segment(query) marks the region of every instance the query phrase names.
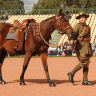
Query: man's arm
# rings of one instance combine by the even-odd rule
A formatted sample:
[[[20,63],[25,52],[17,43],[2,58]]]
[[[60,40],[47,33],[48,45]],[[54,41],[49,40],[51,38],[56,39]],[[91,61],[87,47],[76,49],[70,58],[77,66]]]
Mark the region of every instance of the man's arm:
[[[78,23],[72,28],[74,29],[74,33],[75,35],[74,40],[77,40],[77,37],[79,36],[77,36],[80,28],[80,24]]]
[[[79,41],[82,41],[84,38],[88,36],[89,38],[91,37],[87,35],[91,34],[90,33],[90,27],[87,25],[82,31],[78,38]]]

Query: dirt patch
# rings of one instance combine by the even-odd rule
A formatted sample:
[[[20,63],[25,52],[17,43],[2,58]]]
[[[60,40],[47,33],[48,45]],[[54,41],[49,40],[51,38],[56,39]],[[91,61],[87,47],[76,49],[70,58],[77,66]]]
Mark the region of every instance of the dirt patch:
[[[23,62],[24,58],[6,58],[4,62],[3,69],[3,76],[4,80],[8,83],[5,85],[1,85],[0,83],[0,96],[96,96],[96,85],[92,86],[85,86],[81,85],[82,79],[82,70],[81,70],[76,74],[74,79],[76,84],[75,86],[71,84],[68,80],[67,74],[77,63],[78,65],[78,61],[76,57],[52,57],[48,57],[48,63],[50,76],[53,81],[57,84],[56,87],[49,87],[48,83],[46,83],[46,79],[42,64],[40,58],[32,58],[30,62],[27,70],[25,76],[25,80],[27,85],[25,86],[20,86],[19,83],[19,78],[22,70]],[[91,60],[90,66],[89,77],[89,81],[96,82],[96,57],[93,57]]]

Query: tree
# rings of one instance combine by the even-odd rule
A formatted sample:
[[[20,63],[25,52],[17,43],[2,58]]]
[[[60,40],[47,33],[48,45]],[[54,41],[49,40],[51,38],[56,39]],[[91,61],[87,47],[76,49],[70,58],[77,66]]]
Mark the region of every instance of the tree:
[[[37,8],[42,9],[47,8],[52,9],[57,8],[62,6],[60,5],[66,6],[66,1],[64,0],[38,0],[37,5],[36,3],[33,7],[33,9],[39,9]]]
[[[41,14],[44,13],[42,14],[51,13],[47,10],[50,9],[51,9],[50,12],[51,10],[54,14],[56,10],[57,13],[58,11],[58,10],[60,7],[65,8],[67,6],[68,6],[70,10],[71,8],[76,10],[74,10],[77,14],[77,12],[81,11],[81,9],[80,10],[75,8],[81,8],[82,8],[83,11],[84,8],[88,8],[88,9],[86,9],[88,12],[89,8],[92,8],[96,8],[96,0],[38,0],[38,2],[33,6],[33,9],[32,13],[34,14],[35,13],[39,13],[39,10]],[[46,12],[43,10],[46,9]]]
[[[3,11],[10,11],[11,13],[15,13],[16,14],[17,13],[18,14],[18,12],[17,12],[18,10],[24,10],[24,4],[23,1],[20,0],[0,0],[0,10],[3,10]],[[14,12],[13,10],[15,10]],[[12,10],[12,11],[11,11]],[[17,10],[17,11],[16,10]],[[23,12],[24,12],[24,11]]]
[[[33,7],[33,9],[42,9],[46,8],[51,9],[56,8],[54,9],[61,7],[59,6],[63,5],[63,7],[69,6],[67,7],[73,6],[77,6],[78,8],[82,8],[82,6],[85,7],[89,8],[90,7],[95,7],[96,5],[96,0],[38,0],[37,5],[36,3]]]

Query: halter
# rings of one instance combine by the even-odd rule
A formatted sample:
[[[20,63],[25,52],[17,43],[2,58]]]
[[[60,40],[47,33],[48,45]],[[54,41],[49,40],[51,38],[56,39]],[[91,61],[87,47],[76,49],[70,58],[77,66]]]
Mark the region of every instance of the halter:
[[[66,31],[70,26],[68,26],[65,28],[64,29],[62,24],[61,24],[59,19],[62,17],[60,16],[61,17],[56,17],[57,22],[56,25],[56,29],[62,31],[63,28],[65,33]]]

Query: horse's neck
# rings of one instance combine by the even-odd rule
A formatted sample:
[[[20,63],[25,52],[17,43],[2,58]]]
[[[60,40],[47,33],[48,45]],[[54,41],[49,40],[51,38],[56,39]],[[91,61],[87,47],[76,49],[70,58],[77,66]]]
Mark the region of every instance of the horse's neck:
[[[40,27],[40,31],[44,38],[47,34],[47,36],[52,33],[55,29],[54,23],[55,25],[55,19],[52,18],[50,19],[46,21],[46,20],[42,22],[41,23]]]

